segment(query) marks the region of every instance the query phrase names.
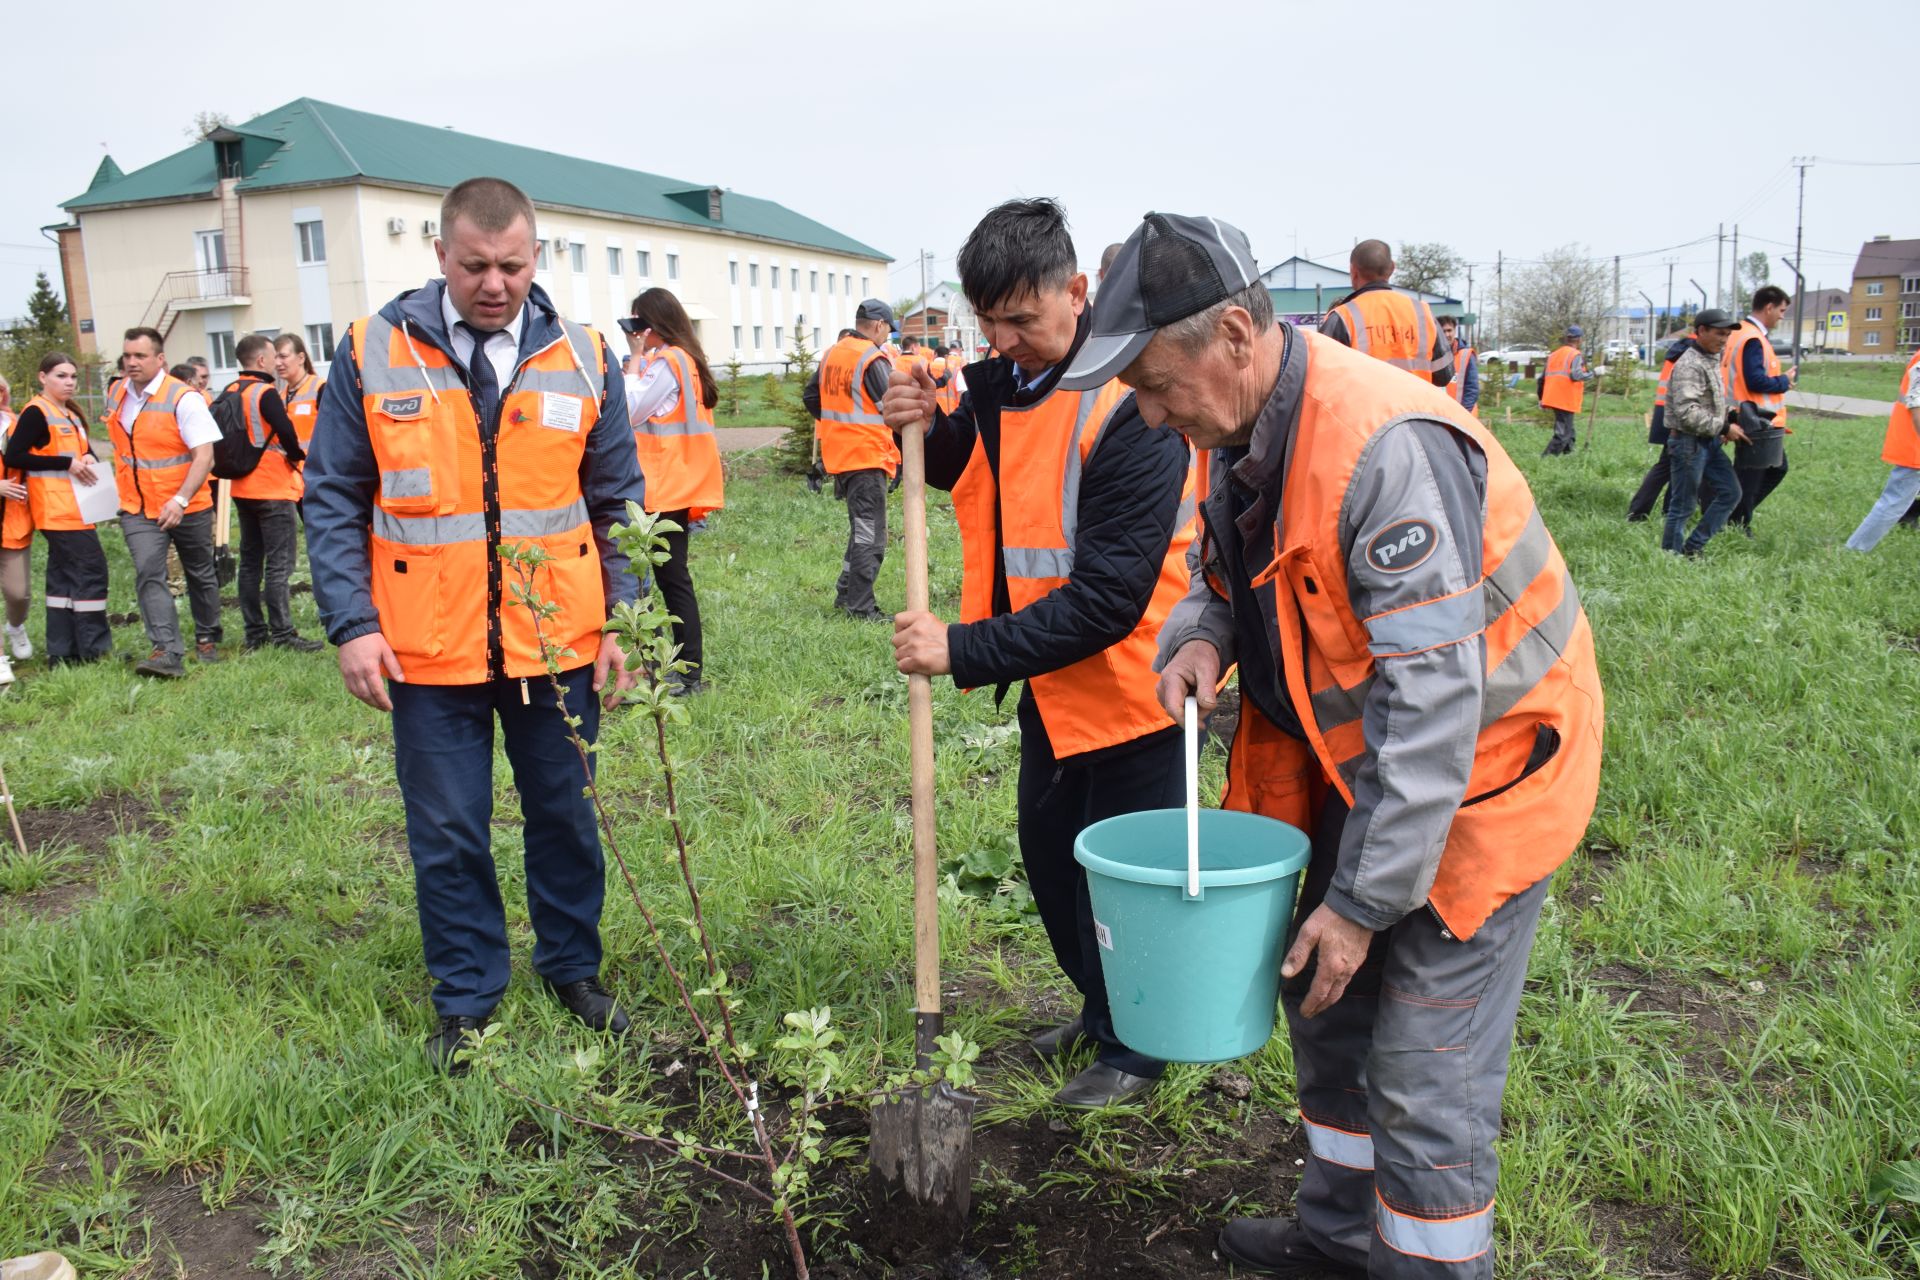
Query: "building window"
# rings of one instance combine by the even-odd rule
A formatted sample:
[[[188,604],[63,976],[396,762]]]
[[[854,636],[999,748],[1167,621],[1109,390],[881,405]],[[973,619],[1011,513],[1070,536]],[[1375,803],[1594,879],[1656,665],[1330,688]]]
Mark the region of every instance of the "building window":
[[[861,290],[862,296],[866,296],[870,294],[870,277],[864,273],[861,277]]]
[[[1875,281],[1867,283],[1865,290],[1865,296],[1874,297],[1882,296],[1884,293],[1884,282]]]
[[[763,326],[755,325],[752,330],[753,334],[753,350],[758,351],[763,350],[763,335],[764,331]]]
[[[536,240],[536,271],[543,272],[550,270],[550,261],[548,243],[544,240]]]
[[[798,268],[790,268],[790,289],[797,292],[799,288],[799,272]]]
[[[586,251],[584,243],[576,242],[570,244],[569,249],[570,263],[572,271],[577,274],[584,274],[586,270]]]
[[[607,250],[608,266],[609,274],[615,277],[623,275],[622,251],[619,247],[610,245]]]
[[[821,349],[821,328],[815,327],[812,331],[812,341],[814,349],[817,351]]]
[[[759,280],[759,268],[757,263],[749,263],[748,269],[749,273],[749,287],[757,288]]]
[[[1870,331],[1865,334],[1864,339],[1864,345],[1869,346],[1880,346],[1882,334],[1878,331]]]
[[[732,327],[733,343],[733,347],[737,350],[741,347],[743,330],[741,326],[736,325]]]
[[[777,265],[772,265],[769,269],[769,286],[772,291],[778,292],[780,288],[780,282],[781,272]]]
[[[852,283],[852,277],[851,273],[847,273],[843,276],[844,286],[844,290],[847,296],[851,297],[853,292]]]
[[[669,252],[666,256],[666,263],[667,279],[672,280],[679,280],[679,254]]]
[[[830,271],[827,275],[827,293],[832,296],[835,291],[835,275]]]
[[[310,324],[305,327],[306,344],[311,356],[316,363],[328,363],[333,359],[335,350],[333,325],[329,323]]]
[[[1905,276],[1902,282],[1902,294],[1920,293],[1920,276]]]
[[[777,351],[784,348],[784,329],[781,325],[774,328],[774,349]]]
[[[729,283],[732,285],[738,285],[739,281],[739,265],[737,261],[730,261],[728,265],[729,267]]]
[[[1868,322],[1876,322],[1882,320],[1882,308],[1878,307],[1870,307],[1865,310],[1864,320]]]
[[[650,251],[637,249],[635,255],[636,266],[639,276],[644,279],[650,277],[651,271],[651,258]]]
[[[235,339],[232,331],[211,331],[206,334],[210,355],[211,367],[219,369],[229,369],[237,367],[237,359],[235,353]]]
[[[299,261],[303,264],[325,263],[326,259],[323,223],[319,220],[296,222],[295,227],[298,243]]]
[[[1920,303],[1912,302],[1902,302],[1901,307],[1901,319],[1912,319],[1920,317]]]
[[[809,290],[817,293],[819,286],[819,274],[817,270],[809,270]]]

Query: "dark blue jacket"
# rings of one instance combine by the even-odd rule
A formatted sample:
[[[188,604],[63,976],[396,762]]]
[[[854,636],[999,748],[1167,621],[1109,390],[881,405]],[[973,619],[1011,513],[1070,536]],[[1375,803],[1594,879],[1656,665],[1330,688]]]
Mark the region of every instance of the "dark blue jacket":
[[[1480,394],[1480,379],[1477,352],[1469,349],[1463,375],[1462,397],[1460,402],[1465,409],[1472,410],[1477,406]]]
[[[313,436],[307,454],[304,508],[314,595],[329,639],[336,645],[380,629],[373,600],[369,532],[379,473],[366,422],[358,357],[350,337],[338,347],[319,404]],[[627,415],[622,367],[600,338],[606,372],[598,419],[589,434],[581,467],[581,485],[601,563],[609,605],[637,600],[639,581],[626,573],[628,558],[610,541],[609,525],[627,520],[626,501],[643,501],[643,480]],[[442,313],[443,280],[434,280],[389,302],[379,313],[397,326],[404,320],[412,336],[444,352],[464,381],[466,373],[455,356]],[[559,313],[537,284],[530,291],[520,337],[519,360],[524,361],[561,338]],[[481,430],[497,430],[497,423],[483,423]]]
[[[1743,349],[1742,355],[1743,373],[1748,389],[1757,394],[1785,394],[1793,387],[1786,375],[1769,377],[1766,372],[1766,359],[1760,343],[1749,342]],[[1770,344],[1771,340],[1762,332],[1761,341]]]

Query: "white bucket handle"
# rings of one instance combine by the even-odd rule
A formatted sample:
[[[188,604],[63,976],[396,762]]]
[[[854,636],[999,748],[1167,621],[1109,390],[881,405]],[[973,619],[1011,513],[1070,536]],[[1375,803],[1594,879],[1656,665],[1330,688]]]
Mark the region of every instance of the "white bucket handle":
[[[1199,846],[1199,813],[1198,720],[1197,699],[1189,694],[1184,703],[1184,752],[1186,795],[1187,859],[1187,897],[1198,898],[1201,894]]]

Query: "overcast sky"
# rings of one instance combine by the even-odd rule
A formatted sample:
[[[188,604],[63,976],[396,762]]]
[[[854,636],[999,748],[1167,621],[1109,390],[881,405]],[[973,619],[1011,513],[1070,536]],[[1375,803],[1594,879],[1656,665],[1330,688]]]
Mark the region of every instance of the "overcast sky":
[[[416,5],[263,7],[231,44],[207,20],[175,21],[162,6],[113,0],[77,11],[37,4],[13,15],[6,132],[10,178],[0,186],[0,316],[22,313],[36,267],[58,277],[56,256],[38,229],[63,218],[58,202],[82,191],[103,153],[130,171],[181,148],[196,111],[221,110],[240,120],[300,96],[601,160],[780,201],[894,256],[890,299],[918,293],[917,250],[933,252],[935,277],[951,278],[956,248],[984,209],[1012,195],[1054,195],[1066,204],[1085,263],[1153,208],[1214,215],[1245,228],[1263,267],[1297,252],[1339,265],[1356,238],[1445,241],[1477,264],[1528,259],[1568,242],[1623,261],[1626,301],[1641,287],[1663,304],[1670,258],[1678,302],[1690,277],[1713,289],[1716,223],[1740,221],[1743,248],[1791,254],[1795,216],[1794,156],[1820,156],[1805,182],[1808,283],[1845,284],[1858,243],[1874,234],[1920,237],[1920,165],[1920,134],[1904,117],[1904,58],[1920,33],[1920,4],[1666,4],[1138,3],[1134,0],[868,6],[767,3],[514,5],[496,0]],[[1491,266],[1474,270],[1476,303],[1491,284]]]

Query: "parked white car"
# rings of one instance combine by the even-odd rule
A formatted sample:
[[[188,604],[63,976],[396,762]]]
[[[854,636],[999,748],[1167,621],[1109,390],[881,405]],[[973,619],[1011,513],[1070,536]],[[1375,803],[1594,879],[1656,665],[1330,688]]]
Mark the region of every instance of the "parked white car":
[[[1531,361],[1542,362],[1546,360],[1550,353],[1543,349],[1528,347],[1513,347],[1499,350],[1482,352],[1480,358],[1482,362],[1497,360],[1509,365],[1522,366]]]

